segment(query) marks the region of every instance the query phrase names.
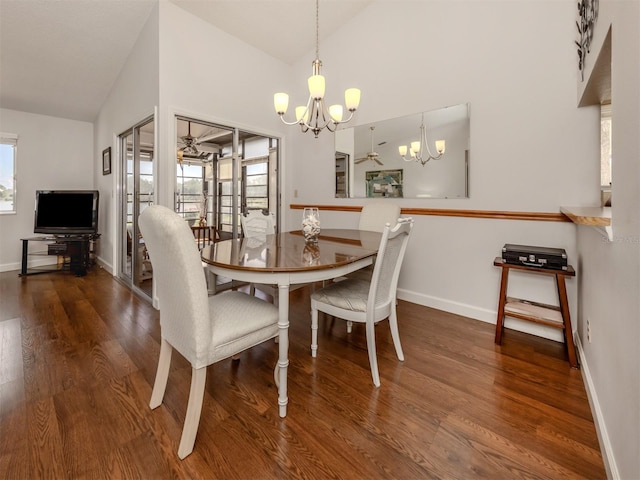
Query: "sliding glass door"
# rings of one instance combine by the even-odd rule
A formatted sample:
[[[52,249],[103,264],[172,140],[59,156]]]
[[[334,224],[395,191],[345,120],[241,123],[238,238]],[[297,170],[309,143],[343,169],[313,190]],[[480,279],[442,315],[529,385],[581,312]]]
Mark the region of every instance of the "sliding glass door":
[[[153,118],[149,118],[119,135],[120,173],[119,251],[119,265],[118,276],[134,290],[150,298],[152,294],[152,282],[153,272],[146,248],[138,227],[138,217],[145,207],[154,203],[154,151],[155,123]]]
[[[191,225],[204,224],[214,227],[217,239],[236,238],[242,234],[240,226],[240,214],[257,209],[272,212],[278,218],[279,211],[278,176],[279,142],[276,138],[191,118],[176,116],[176,175],[175,208]]]

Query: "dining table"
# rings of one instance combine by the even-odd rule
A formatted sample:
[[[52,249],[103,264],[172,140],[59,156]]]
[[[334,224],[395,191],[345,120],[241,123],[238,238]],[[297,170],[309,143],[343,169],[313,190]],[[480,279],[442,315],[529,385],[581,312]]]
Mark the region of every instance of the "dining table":
[[[372,264],[377,253],[382,234],[378,232],[349,229],[323,229],[315,241],[307,241],[300,230],[220,241],[204,247],[201,251],[201,259],[212,273],[238,281],[259,284],[277,285],[278,289],[279,328],[278,359],[274,374],[275,381],[278,388],[279,417],[286,417],[288,399],[287,390],[289,308],[289,291],[291,285],[319,282],[341,277]]]

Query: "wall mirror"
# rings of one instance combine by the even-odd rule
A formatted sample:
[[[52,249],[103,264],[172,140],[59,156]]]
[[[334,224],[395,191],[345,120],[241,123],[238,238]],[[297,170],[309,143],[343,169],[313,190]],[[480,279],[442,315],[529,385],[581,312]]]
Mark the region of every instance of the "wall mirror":
[[[341,198],[345,197],[434,198],[469,198],[468,179],[470,147],[470,105],[466,103],[343,129],[335,131],[335,196]],[[422,162],[411,155],[411,143],[420,141],[422,124],[431,155],[438,157],[436,142],[444,152],[440,158],[427,160],[430,153],[423,147],[417,156],[422,156]],[[403,146],[407,147],[404,159],[398,149]]]

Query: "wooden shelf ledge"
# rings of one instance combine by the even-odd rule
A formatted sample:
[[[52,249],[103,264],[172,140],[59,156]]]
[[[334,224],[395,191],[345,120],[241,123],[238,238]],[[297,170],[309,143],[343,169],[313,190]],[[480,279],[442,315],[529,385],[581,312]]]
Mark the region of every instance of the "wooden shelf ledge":
[[[563,214],[570,218],[572,222],[582,225],[599,226],[605,227],[611,225],[611,207],[561,207],[560,209]]]
[[[558,328],[564,328],[562,315],[559,307],[525,300],[517,298],[508,297],[505,306],[504,311],[505,315],[546,325]]]
[[[613,238],[611,216],[611,207],[561,207],[560,209],[561,213],[567,216],[572,222],[576,224],[596,227],[600,229],[607,238],[611,241]]]

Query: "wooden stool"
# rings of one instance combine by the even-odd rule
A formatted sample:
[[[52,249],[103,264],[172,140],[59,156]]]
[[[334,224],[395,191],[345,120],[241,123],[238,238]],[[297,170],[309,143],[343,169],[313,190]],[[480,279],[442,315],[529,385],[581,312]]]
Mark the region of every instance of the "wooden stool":
[[[501,344],[505,315],[516,318],[556,328],[563,329],[564,336],[570,367],[579,368],[574,345],[565,281],[565,277],[575,277],[575,270],[569,265],[566,270],[535,267],[505,263],[501,257],[496,257],[493,264],[502,268],[501,284],[499,298],[495,339],[495,344]],[[555,276],[560,306],[554,306],[511,297],[507,297],[508,274],[511,269]]]

